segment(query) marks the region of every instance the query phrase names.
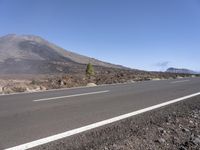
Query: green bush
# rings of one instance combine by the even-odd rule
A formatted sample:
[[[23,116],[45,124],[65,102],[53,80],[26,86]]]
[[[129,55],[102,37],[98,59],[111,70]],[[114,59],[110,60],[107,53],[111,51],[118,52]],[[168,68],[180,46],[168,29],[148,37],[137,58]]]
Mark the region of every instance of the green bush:
[[[86,75],[90,77],[95,75],[94,69],[92,64],[90,62],[87,66],[86,71]]]

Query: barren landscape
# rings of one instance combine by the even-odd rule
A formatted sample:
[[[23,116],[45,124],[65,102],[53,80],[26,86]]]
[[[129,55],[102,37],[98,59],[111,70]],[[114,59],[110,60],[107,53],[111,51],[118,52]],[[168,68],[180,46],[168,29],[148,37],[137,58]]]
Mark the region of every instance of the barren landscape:
[[[131,84],[144,81],[157,80],[169,80],[169,84],[173,79],[178,80],[184,78],[192,79],[199,77],[199,74],[186,69],[181,69],[171,68],[164,72],[158,72],[146,71],[128,68],[118,65],[108,63],[67,51],[37,36],[25,35],[20,36],[16,35],[8,35],[0,38],[0,94],[7,94],[25,92],[29,93],[49,90],[54,89],[91,86],[104,85],[124,83]],[[200,103],[199,96],[185,101],[149,112],[108,125],[67,138],[37,147],[32,149],[42,150],[40,149],[77,150],[142,150],[146,149],[151,150],[157,149],[184,150],[189,150],[200,149]],[[88,76],[87,71],[87,63],[92,64],[94,68],[91,75]],[[191,81],[186,79],[182,81]],[[5,49],[7,50],[5,54]]]
[[[0,150],[200,150],[200,43],[200,0],[162,0],[50,0],[0,0],[0,137]]]
[[[100,69],[97,66],[96,73],[93,77],[89,78],[84,74],[86,73],[70,74],[66,75],[68,74],[42,75],[37,75],[35,78],[34,75],[13,75],[1,76],[0,83],[0,94],[5,94],[23,92],[34,92],[47,90],[52,89],[68,88],[75,87],[86,86],[90,83],[94,83],[96,85],[112,84],[121,83],[131,83],[143,81],[154,80],[159,80],[172,79],[196,76],[198,76],[199,75],[181,74],[170,73],[156,72],[150,72],[131,70],[127,70],[111,68]]]
[[[172,73],[168,72],[150,72],[141,70],[133,69],[122,66],[109,63],[68,51],[53,44],[38,36],[30,35],[21,35],[12,34],[0,37],[0,93],[5,94],[21,92],[30,92],[41,91],[50,89],[65,88],[84,86],[86,86],[90,83],[98,85],[106,84],[121,83],[134,82],[150,80],[175,79],[175,78],[190,77],[192,76],[191,74],[187,74],[183,72],[179,73],[177,71]],[[86,75],[86,69],[87,63],[91,63],[94,67],[94,75],[89,78]],[[198,75],[192,75],[197,77]]]

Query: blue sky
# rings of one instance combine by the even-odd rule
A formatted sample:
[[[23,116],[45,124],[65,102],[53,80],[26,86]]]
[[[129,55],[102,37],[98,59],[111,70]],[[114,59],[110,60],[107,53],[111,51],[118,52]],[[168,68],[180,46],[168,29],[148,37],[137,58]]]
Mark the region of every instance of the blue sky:
[[[172,66],[173,67],[187,68],[200,71],[200,0],[0,0],[0,36],[12,33],[21,34],[29,34],[38,35],[68,50],[109,62],[135,68],[147,70],[155,70],[160,71]]]

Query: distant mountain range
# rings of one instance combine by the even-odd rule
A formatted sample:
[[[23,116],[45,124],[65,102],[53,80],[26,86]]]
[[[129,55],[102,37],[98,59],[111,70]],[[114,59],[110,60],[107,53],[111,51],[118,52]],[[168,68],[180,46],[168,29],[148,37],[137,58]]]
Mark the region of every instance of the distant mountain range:
[[[199,74],[199,72],[196,72],[192,70],[181,68],[176,68],[170,67],[172,68],[169,68],[165,71],[171,73],[175,73],[188,74]]]
[[[85,65],[89,62],[96,66],[106,67],[113,68],[119,68],[121,69],[126,67],[116,65],[98,60],[93,58],[87,57],[64,49],[38,36],[30,35],[22,35],[10,34],[0,38],[0,74],[30,74],[61,73],[74,73],[79,71],[83,71],[85,69]]]

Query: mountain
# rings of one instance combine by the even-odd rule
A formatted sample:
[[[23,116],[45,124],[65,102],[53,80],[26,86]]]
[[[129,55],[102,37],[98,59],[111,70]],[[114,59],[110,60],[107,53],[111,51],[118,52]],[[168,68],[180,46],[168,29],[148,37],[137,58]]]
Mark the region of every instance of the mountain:
[[[169,68],[165,71],[171,73],[176,73],[189,74],[197,74],[199,73],[188,69],[181,68],[183,69],[177,68],[171,68],[173,67]]]
[[[84,70],[86,64],[90,62],[91,63],[96,66],[106,67],[113,68],[125,68],[125,67],[105,62],[92,58],[81,55],[64,49],[38,36],[30,35],[22,35],[10,34],[0,38],[0,74],[16,74],[14,73],[23,74],[33,74],[38,73],[36,74],[53,73],[72,73]]]

